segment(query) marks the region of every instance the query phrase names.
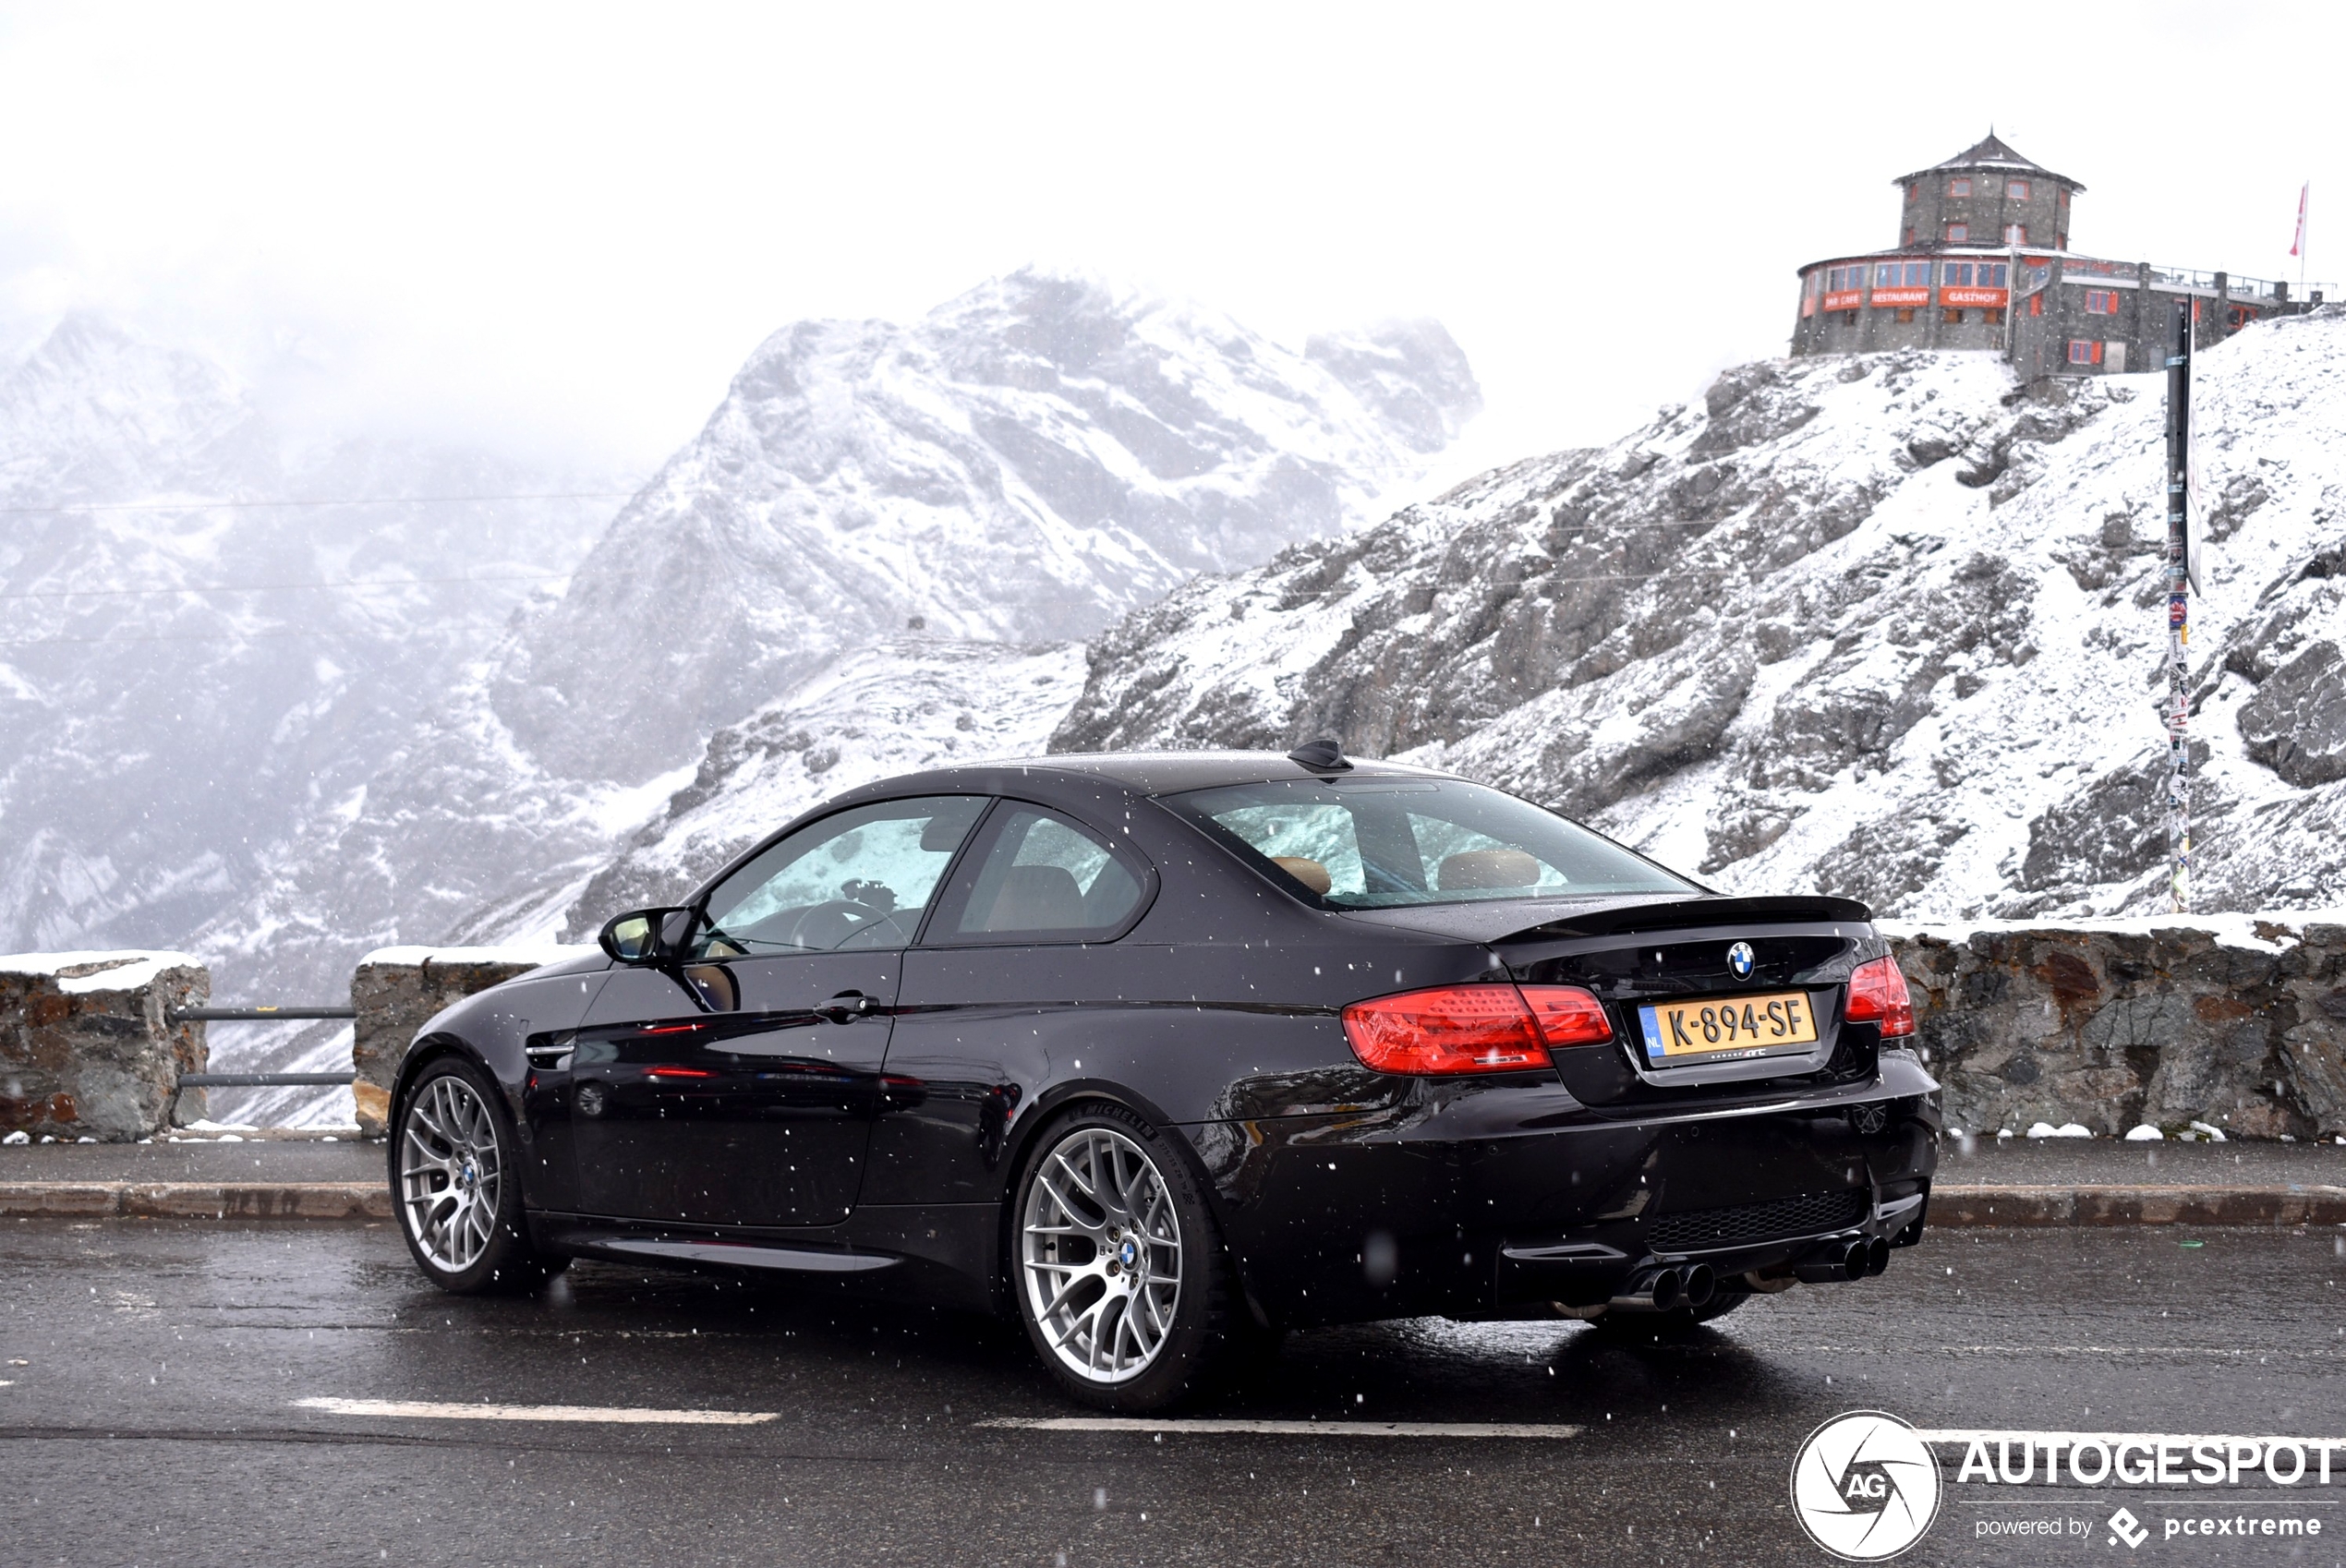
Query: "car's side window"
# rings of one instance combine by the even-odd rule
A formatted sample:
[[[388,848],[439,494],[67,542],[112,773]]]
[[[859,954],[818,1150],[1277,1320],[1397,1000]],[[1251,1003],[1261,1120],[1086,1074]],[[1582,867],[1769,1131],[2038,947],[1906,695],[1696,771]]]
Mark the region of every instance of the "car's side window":
[[[988,802],[984,797],[941,795],[864,805],[824,818],[774,844],[712,889],[693,950],[695,958],[717,959],[781,953],[900,947],[909,944],[945,871]]]
[[[926,936],[927,943],[1101,940],[1119,934],[1133,920],[1149,890],[1152,874],[1138,854],[1056,813],[1016,802],[1006,802],[992,818],[940,908],[938,919]]]

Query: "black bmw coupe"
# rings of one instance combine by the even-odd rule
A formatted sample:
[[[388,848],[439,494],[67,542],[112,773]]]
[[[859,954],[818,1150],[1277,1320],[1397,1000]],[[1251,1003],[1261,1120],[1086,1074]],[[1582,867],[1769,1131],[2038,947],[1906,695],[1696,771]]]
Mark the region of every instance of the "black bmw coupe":
[[[1465,1319],[1576,1318],[1646,1333],[1684,1331],[1767,1292],[1873,1274],[1922,1233],[1940,1125],[1937,1086],[1914,1050],[1906,985],[1862,904],[1822,897],[1721,897],[1554,813],[1484,786],[1313,743],[1294,753],[1073,755],[925,772],[853,790],[756,845],[680,906],[623,913],[603,928],[600,954],[534,971],[448,1008],[417,1033],[397,1075],[388,1162],[405,1236],[422,1271],[449,1290],[528,1289],[576,1256],[755,1271],[1016,1317],[1064,1389],[1106,1408],[1153,1410],[1262,1353],[1286,1328],[1429,1314]]]

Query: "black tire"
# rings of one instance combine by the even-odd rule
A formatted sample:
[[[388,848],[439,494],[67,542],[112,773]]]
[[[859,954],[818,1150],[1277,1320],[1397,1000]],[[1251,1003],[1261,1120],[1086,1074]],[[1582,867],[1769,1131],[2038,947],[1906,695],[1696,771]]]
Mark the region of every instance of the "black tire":
[[[402,1236],[420,1271],[441,1289],[463,1295],[528,1293],[567,1267],[568,1259],[540,1254],[530,1244],[524,1212],[519,1143],[502,1096],[484,1072],[465,1058],[449,1055],[429,1063],[407,1087],[392,1117],[387,1160],[394,1212]]]
[[[1737,1309],[1755,1294],[1745,1286],[1721,1285],[1700,1308],[1679,1306],[1665,1312],[1608,1312],[1594,1320],[1592,1327],[1615,1337],[1653,1341],[1685,1338],[1699,1327]]]
[[[1129,1413],[1161,1411],[1216,1383],[1263,1345],[1277,1341],[1253,1324],[1240,1296],[1228,1251],[1206,1203],[1201,1179],[1176,1140],[1119,1105],[1094,1103],[1070,1108],[1036,1137],[1019,1172],[1006,1226],[1005,1273],[1012,1309],[1046,1370],[1065,1394],[1096,1408]],[[1139,1200],[1140,1217],[1082,1185],[1084,1177],[1113,1188],[1115,1165],[1128,1149],[1144,1157],[1163,1201]],[[1178,1258],[1178,1279],[1169,1297],[1163,1288],[1167,1264]],[[1166,1241],[1167,1228],[1149,1216],[1167,1212],[1174,1220],[1174,1239]],[[1129,1343],[1135,1369],[1121,1372],[1119,1359]],[[1143,1362],[1141,1341],[1152,1332],[1157,1339]],[[1070,1151],[1071,1165],[1054,1167],[1058,1156]],[[1030,1224],[1057,1233],[1029,1235]]]

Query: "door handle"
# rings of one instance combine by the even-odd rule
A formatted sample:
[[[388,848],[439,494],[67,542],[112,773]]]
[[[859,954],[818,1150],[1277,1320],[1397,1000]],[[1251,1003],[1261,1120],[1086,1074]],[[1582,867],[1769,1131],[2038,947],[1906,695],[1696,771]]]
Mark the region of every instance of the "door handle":
[[[837,995],[828,1002],[813,1009],[817,1016],[831,1023],[846,1025],[858,1018],[871,1016],[880,1011],[880,1005],[876,998],[857,991],[847,991]]]

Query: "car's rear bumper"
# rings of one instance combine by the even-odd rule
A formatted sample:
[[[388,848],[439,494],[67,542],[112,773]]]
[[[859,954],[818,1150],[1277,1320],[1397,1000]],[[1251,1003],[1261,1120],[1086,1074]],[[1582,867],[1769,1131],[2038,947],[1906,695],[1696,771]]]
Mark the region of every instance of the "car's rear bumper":
[[[1471,1316],[1552,1304],[1578,1307],[1602,1302],[1654,1269],[1700,1260],[1722,1279],[1819,1260],[1857,1241],[1917,1239],[1937,1160],[1937,1087],[1910,1056],[1888,1052],[1880,1077],[1868,1084],[1680,1112],[1653,1108],[1639,1120],[1593,1113],[1550,1087],[1504,1088],[1403,1110],[1211,1124],[1189,1129],[1206,1164],[1248,1286],[1267,1312],[1298,1324],[1434,1313]]]

